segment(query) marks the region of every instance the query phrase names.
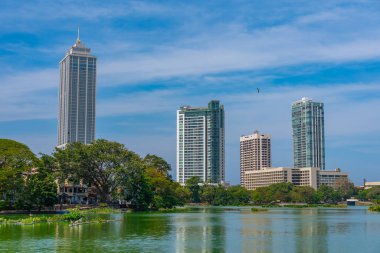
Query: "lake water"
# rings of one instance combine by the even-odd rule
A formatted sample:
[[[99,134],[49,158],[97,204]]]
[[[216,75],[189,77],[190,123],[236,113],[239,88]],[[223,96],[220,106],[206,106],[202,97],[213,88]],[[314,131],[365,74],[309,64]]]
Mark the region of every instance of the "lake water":
[[[116,214],[108,215],[116,222],[97,224],[87,224],[71,227],[66,223],[39,224],[22,226],[18,225],[0,225],[0,252],[153,252],[157,253],[164,252],[333,252],[380,252],[380,213],[369,212],[366,208],[358,207],[336,209],[330,208],[291,209],[283,208],[269,209],[269,212],[252,213],[248,207],[220,208],[194,208],[187,212],[177,213],[148,213]]]

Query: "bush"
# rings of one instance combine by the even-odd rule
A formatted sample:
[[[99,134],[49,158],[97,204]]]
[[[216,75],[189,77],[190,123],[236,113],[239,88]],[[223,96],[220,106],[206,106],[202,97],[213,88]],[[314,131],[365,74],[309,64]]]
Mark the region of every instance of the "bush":
[[[370,205],[369,210],[372,211],[380,212],[380,205],[373,205],[375,206],[371,206]]]
[[[84,218],[84,215],[77,210],[74,210],[69,213],[63,215],[63,220],[68,221],[76,221],[81,219]]]
[[[2,200],[0,200],[0,211],[5,210],[7,209],[8,205],[8,203],[6,201]]]

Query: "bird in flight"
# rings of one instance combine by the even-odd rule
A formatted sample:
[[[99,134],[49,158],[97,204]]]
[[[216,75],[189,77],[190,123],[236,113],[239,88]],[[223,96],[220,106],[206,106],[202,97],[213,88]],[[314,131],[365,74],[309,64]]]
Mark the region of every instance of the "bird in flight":
[[[260,93],[260,89],[258,87],[257,89],[257,93]]]

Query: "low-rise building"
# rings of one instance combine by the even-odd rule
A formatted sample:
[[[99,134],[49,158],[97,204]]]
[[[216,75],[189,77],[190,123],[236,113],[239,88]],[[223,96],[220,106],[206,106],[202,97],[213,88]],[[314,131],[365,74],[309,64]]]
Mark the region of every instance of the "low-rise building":
[[[373,187],[380,187],[380,181],[374,182],[376,181],[372,182],[369,182],[365,181],[364,184],[363,188],[365,189],[369,189]]]
[[[253,190],[260,187],[263,187],[278,183],[290,182],[298,186],[309,186],[317,190],[321,185],[326,185],[334,187],[337,180],[343,178],[348,178],[347,173],[342,173],[339,169],[332,171],[321,170],[318,168],[309,167],[305,168],[301,168],[295,169],[296,168],[274,167],[268,168],[262,168],[261,170],[247,171],[245,173],[245,187],[249,190]]]

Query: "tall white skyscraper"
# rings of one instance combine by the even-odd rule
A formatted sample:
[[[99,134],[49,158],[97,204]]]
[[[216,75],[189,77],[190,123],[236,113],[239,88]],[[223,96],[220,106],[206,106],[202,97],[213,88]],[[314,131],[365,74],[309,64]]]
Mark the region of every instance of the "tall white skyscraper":
[[[302,98],[302,99],[293,103],[292,108],[292,117],[293,139],[294,168],[315,167],[325,171],[325,148],[324,125],[324,104],[319,102],[314,102],[310,99],[306,98]]]
[[[79,29],[78,32],[78,37],[75,44],[70,48],[60,63],[59,107],[58,130],[58,147],[64,148],[67,143],[78,142],[88,144],[94,141],[95,137],[96,93],[96,57],[90,54],[90,48],[86,48],[79,38]]]
[[[240,137],[240,182],[243,187],[247,187],[245,177],[246,172],[250,171],[261,170],[262,168],[266,168],[271,167],[271,136],[267,134],[260,134],[257,130],[253,134]]]
[[[222,183],[225,181],[224,142],[224,107],[217,101],[214,100],[209,102],[208,107],[195,108],[188,106],[181,107],[177,112],[177,181],[183,184],[188,179],[194,176],[200,178],[202,182],[217,183]]]

